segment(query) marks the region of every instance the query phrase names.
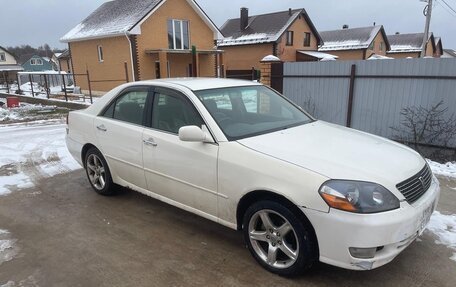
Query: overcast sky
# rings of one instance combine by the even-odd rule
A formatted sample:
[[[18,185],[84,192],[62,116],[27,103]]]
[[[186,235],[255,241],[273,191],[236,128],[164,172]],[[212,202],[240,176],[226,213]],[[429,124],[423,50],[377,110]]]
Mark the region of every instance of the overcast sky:
[[[238,17],[240,6],[248,7],[251,15],[284,10],[291,8],[305,8],[319,31],[338,29],[344,24],[354,27],[370,26],[374,23],[385,25],[387,34],[417,32],[422,32],[424,28],[425,18],[422,13],[426,4],[417,0],[317,0],[231,0],[227,1],[213,0],[196,0],[219,27],[229,18]],[[12,46],[26,44],[37,46],[47,43],[53,47],[63,48],[66,46],[59,42],[59,38],[76,25],[106,0],[1,0],[0,19],[0,46]],[[442,36],[444,47],[456,49],[456,13],[452,13],[450,9],[443,5],[445,1],[456,10],[456,0],[435,0],[435,4],[431,28],[435,35]]]

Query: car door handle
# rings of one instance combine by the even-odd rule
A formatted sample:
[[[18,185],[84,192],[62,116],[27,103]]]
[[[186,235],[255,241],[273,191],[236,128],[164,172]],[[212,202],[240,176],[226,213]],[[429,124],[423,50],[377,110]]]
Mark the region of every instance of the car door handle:
[[[143,140],[143,143],[146,145],[153,146],[155,147],[159,145],[154,141],[154,140],[150,138],[151,139]]]
[[[105,132],[107,131],[107,129],[104,125],[100,125],[96,127],[98,130]]]

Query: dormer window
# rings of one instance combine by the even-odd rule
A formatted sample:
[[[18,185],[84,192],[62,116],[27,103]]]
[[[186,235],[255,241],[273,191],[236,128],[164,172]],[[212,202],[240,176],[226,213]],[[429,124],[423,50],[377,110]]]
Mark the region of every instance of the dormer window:
[[[189,49],[189,25],[188,21],[184,20],[178,20],[172,19],[168,21],[168,33],[169,49],[180,50]]]

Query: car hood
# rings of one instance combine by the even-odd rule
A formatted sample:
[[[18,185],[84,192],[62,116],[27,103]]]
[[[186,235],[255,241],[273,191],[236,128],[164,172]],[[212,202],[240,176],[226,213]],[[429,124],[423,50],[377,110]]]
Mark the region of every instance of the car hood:
[[[411,149],[395,142],[376,136],[355,130],[321,121],[317,121],[312,123],[272,133],[244,139],[237,141],[242,145],[259,152],[318,173],[332,179],[342,179],[375,182],[391,189],[397,184],[419,172],[425,164],[424,159],[417,153]]]

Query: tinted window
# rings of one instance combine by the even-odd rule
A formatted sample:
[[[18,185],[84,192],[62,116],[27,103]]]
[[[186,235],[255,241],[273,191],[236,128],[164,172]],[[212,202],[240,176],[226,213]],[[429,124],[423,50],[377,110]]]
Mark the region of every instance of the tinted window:
[[[143,117],[145,109],[145,105],[148,93],[147,90],[137,90],[128,92],[118,98],[105,112],[102,116],[113,118],[122,121],[134,124],[141,125],[143,124]]]
[[[192,125],[200,127],[203,125],[203,122],[193,105],[182,96],[171,91],[159,90],[155,93],[152,116],[152,126],[153,128],[177,134],[181,127]]]

